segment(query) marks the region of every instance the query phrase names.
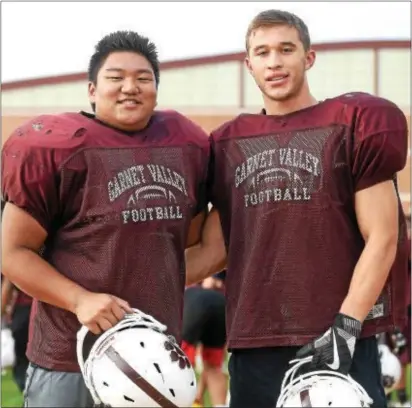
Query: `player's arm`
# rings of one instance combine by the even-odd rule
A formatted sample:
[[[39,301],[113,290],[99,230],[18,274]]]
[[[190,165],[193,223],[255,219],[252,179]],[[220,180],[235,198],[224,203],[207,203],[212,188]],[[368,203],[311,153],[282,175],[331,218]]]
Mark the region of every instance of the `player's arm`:
[[[365,241],[365,247],[356,265],[348,293],[341,307],[340,312],[363,322],[377,300],[385,284],[396,255],[398,238],[398,201],[393,181],[389,180],[360,191],[355,194],[355,210],[360,231]]]
[[[202,230],[200,242],[192,247],[186,249],[186,284],[189,285],[200,281],[226,268],[226,250],[222,231],[220,221],[219,213],[213,208],[207,217]]]
[[[193,218],[190,224],[189,229],[187,240],[186,247],[190,247],[194,245],[199,243],[201,239],[201,235],[202,227],[204,223],[206,216],[207,212],[206,211],[202,211]]]
[[[60,273],[40,256],[39,252],[47,237],[47,232],[32,216],[15,205],[7,203],[4,209],[2,221],[2,263],[3,274],[21,290],[36,299],[70,311],[74,313],[79,298],[86,290]]]
[[[198,164],[198,170],[200,175],[200,179],[196,196],[197,203],[194,213],[195,214],[191,221],[187,238],[186,247],[187,248],[197,244],[201,241],[201,235],[202,229],[209,211],[208,202],[209,204],[208,189],[208,184],[210,157],[210,146],[208,136],[201,130],[201,136],[203,140],[203,147],[200,151],[201,153]]]
[[[125,312],[131,312],[129,304],[123,300],[108,294],[91,292],[64,276],[40,256],[39,252],[48,235],[45,229],[28,213],[11,203],[7,203],[3,212],[2,227],[2,263],[3,273],[12,283],[30,296],[42,302],[50,304],[69,311],[77,315],[80,322],[88,327],[93,333],[97,334],[111,327],[123,318]]]
[[[297,351],[297,359],[312,356],[311,369],[324,369],[326,364],[331,369],[347,374],[351,366],[357,340],[361,335],[363,322],[376,302],[386,282],[397,252],[398,241],[399,205],[394,183],[395,174],[404,167],[406,162],[408,129],[405,116],[394,104],[379,98],[362,96],[363,100],[357,107],[357,112],[354,124],[354,136],[349,143],[354,143],[351,156],[354,191],[354,207],[359,229],[363,237],[365,245],[354,269],[348,292],[332,325],[324,334]]]
[[[355,144],[353,152],[353,164],[352,171],[355,189],[354,203],[356,216],[359,229],[364,239],[365,245],[362,253],[355,267],[348,293],[341,307],[340,312],[363,322],[377,300],[386,282],[397,252],[399,232],[399,205],[394,183],[396,173],[403,169],[406,163],[408,147],[408,128],[405,116],[397,106],[387,101],[380,99],[374,99],[373,103],[359,109],[354,136]]]
[[[53,149],[49,145],[52,137],[63,138],[66,134],[57,125],[50,134],[45,134],[50,127],[46,125],[39,129],[35,128],[29,122],[7,140],[2,150],[2,181],[1,185],[3,198],[6,203],[2,218],[2,272],[14,285],[35,299],[75,313],[80,322],[96,334],[111,327],[124,316],[124,313],[131,310],[127,302],[112,295],[92,292],[82,287],[65,276],[40,256],[39,251],[45,242],[49,231],[54,229],[56,222],[61,216],[61,209],[65,202],[67,192],[61,191],[58,180],[60,175],[57,169],[71,152],[70,148]],[[47,123],[48,118],[44,117],[43,122]],[[61,138],[58,145],[62,146]]]

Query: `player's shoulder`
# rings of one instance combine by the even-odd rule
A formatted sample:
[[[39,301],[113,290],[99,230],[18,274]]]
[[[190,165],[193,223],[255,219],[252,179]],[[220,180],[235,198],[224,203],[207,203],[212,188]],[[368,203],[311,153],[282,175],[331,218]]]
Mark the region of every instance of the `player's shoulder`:
[[[168,128],[174,134],[178,135],[179,139],[181,142],[194,144],[203,147],[208,146],[209,140],[207,133],[195,122],[176,110],[162,110],[155,113],[157,122],[162,124]]]
[[[88,119],[81,114],[77,113],[63,113],[61,114],[51,115],[47,114],[31,118],[15,129],[5,142],[3,150],[17,148],[20,150],[43,149],[64,150],[76,148],[82,143],[86,130]]]
[[[404,139],[408,127],[405,113],[393,102],[382,97],[363,92],[354,92],[341,95],[329,100],[324,106],[324,112],[325,116],[332,117],[342,123],[353,128],[356,137],[359,142],[365,138],[374,135],[378,135],[384,132],[391,132],[392,136],[397,135],[400,139]]]
[[[389,157],[391,157],[391,165],[399,162],[399,169],[403,168],[406,158],[408,134],[408,125],[406,117],[403,111],[393,102],[384,98],[369,94],[360,92],[358,93],[341,95],[340,97],[336,98],[338,103],[342,104],[341,115],[346,124],[350,126],[353,130],[354,141],[356,146],[361,143],[367,143],[368,151],[373,151],[376,156],[384,152]]]
[[[374,112],[374,111],[382,113],[387,112],[391,114],[397,114],[404,115],[403,111],[393,102],[385,98],[368,93],[364,92],[352,92],[348,93],[342,94],[330,100],[331,102],[336,104],[339,107],[351,110],[353,113],[358,115],[364,112]]]
[[[223,137],[231,132],[231,130],[236,124],[240,117],[240,115],[239,115],[235,117],[227,121],[226,121],[220,125],[215,129],[212,131],[211,135],[213,139],[218,139]]]
[[[249,135],[260,132],[262,124],[267,121],[267,116],[261,113],[253,114],[255,113],[242,113],[227,121],[222,124],[212,131],[211,135],[212,139],[216,141],[220,139],[225,139],[229,137],[234,134],[238,136]]]

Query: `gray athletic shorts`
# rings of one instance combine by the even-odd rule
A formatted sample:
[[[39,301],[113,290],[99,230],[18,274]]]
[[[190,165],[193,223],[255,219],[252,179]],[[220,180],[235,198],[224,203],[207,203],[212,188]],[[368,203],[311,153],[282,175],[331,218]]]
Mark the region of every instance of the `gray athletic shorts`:
[[[34,364],[30,364],[27,370],[26,377],[26,381],[24,393],[24,407],[33,407],[76,408],[87,408],[94,406],[93,400],[88,390],[85,385],[82,375],[79,373],[54,371],[42,368]]]

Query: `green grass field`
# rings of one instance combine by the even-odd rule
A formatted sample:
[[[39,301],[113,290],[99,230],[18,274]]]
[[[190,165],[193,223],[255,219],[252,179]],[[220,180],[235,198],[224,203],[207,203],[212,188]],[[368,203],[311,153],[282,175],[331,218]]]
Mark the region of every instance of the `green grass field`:
[[[1,381],[1,408],[19,408],[23,406],[23,398],[18,388],[15,384],[12,377],[11,370],[6,370],[6,374],[2,376]]]
[[[1,408],[20,408],[23,404],[23,400],[22,396],[14,382],[10,370],[6,370],[6,375],[2,376],[1,383]],[[411,393],[411,373],[409,368],[406,381],[408,386],[407,389],[409,397],[410,399]],[[208,405],[209,399],[207,394],[205,397],[205,403]]]

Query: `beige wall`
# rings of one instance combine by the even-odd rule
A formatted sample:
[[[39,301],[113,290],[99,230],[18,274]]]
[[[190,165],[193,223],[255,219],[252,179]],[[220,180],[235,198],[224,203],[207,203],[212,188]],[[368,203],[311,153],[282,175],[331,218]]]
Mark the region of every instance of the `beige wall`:
[[[411,51],[406,49],[383,49],[378,51],[379,63],[379,81],[378,83],[379,95],[383,97],[396,102],[399,106],[406,107],[410,107],[411,93],[411,86],[410,82],[411,72]]]
[[[240,75],[239,62],[227,62],[191,67],[167,70],[161,73],[159,92],[159,106],[180,108],[191,107],[223,107],[238,106],[239,100],[239,79]]]
[[[316,64],[308,73],[312,93],[320,100],[340,94],[353,91],[362,91],[386,97],[405,109],[410,109],[410,49],[370,49],[358,49],[318,51]],[[162,71],[159,92],[159,108],[189,109],[218,108],[246,109],[255,110],[262,105],[261,95],[252,78],[241,60],[240,61],[217,62],[200,65],[166,69]],[[89,105],[87,99],[87,83],[85,80],[60,84],[36,86],[12,90],[2,90],[2,110],[28,108],[56,108],[87,109]]]
[[[58,108],[67,108],[74,107],[82,109],[88,108],[87,89],[87,81],[79,81],[62,84],[35,86],[35,87],[4,91],[2,93],[2,109],[30,108],[37,107],[38,109],[51,107]]]
[[[338,51],[318,52],[315,65],[308,72],[308,78],[312,91],[316,98],[320,100],[353,91],[362,91],[374,94],[374,58],[372,50],[344,50]]]
[[[161,73],[158,101],[159,107],[189,108],[210,107],[234,107],[239,105],[240,81],[240,62],[226,62],[206,65],[166,70]],[[43,108],[88,109],[89,105],[87,98],[87,81],[79,81],[62,84],[46,85],[3,91],[2,96],[2,109],[18,109],[35,107],[39,109]]]

